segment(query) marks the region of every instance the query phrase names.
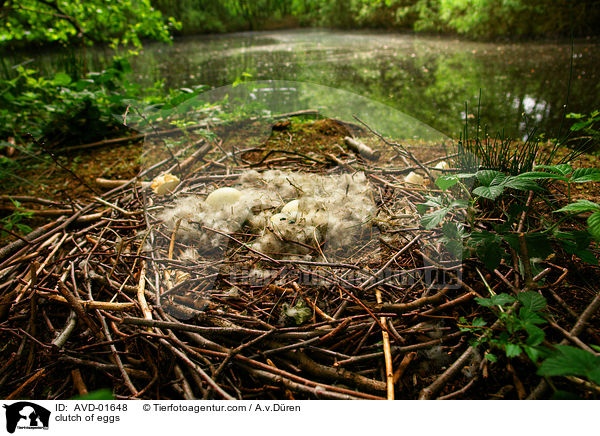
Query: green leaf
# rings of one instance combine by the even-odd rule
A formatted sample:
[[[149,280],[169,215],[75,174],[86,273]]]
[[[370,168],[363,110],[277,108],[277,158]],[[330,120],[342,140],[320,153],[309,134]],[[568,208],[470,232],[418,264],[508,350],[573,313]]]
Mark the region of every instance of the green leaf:
[[[600,211],[600,205],[591,201],[583,199],[579,200],[566,206],[553,212],[555,213],[562,212],[581,213],[591,211]]]
[[[472,325],[474,327],[479,327],[479,328],[483,327],[487,325],[487,322],[481,318],[478,317],[473,320]]]
[[[590,168],[577,168],[573,173],[570,180],[577,183],[591,182],[595,182],[600,181],[600,169]]]
[[[528,172],[517,175],[516,178],[520,179],[531,180],[556,179],[566,181],[570,179],[562,174],[558,174],[547,172],[531,171],[533,172]]]
[[[525,330],[528,326],[532,326],[536,324],[542,324],[546,322],[537,312],[529,309],[525,307],[521,307],[519,310],[519,318],[521,322],[521,327],[516,326],[516,329],[525,328]]]
[[[538,375],[549,376],[563,376],[567,375],[578,376],[584,376],[595,383],[600,385],[600,357],[581,349],[564,345],[557,345],[555,354],[545,360],[541,365],[538,371]]]
[[[538,169],[544,169],[558,173],[564,175],[570,174],[573,170],[572,166],[568,164],[560,164],[556,165],[539,165],[535,167],[536,171]]]
[[[501,172],[493,170],[481,170],[476,173],[477,179],[482,186],[487,186],[498,185],[502,183],[507,176]]]
[[[497,356],[492,353],[488,352],[484,355],[485,360],[486,359],[489,360],[489,361],[494,363],[497,362]]]
[[[528,325],[524,328],[527,331],[528,335],[526,342],[527,345],[532,347],[541,344],[545,338],[545,334],[542,329],[534,325]]]
[[[446,190],[451,187],[457,184],[458,182],[458,178],[454,176],[450,175],[442,175],[436,179],[435,184],[442,190]]]
[[[493,186],[480,186],[474,189],[472,194],[474,194],[487,199],[494,200],[500,195],[501,195],[504,190],[504,186],[500,185]]]
[[[503,182],[503,186],[514,189],[526,191],[532,190],[535,191],[541,189],[539,185],[533,180],[524,178],[523,179],[516,177],[509,177]]]
[[[508,343],[505,348],[506,356],[510,358],[515,357],[521,354],[522,352],[522,348],[517,344]]]
[[[485,307],[502,306],[508,303],[513,303],[515,300],[515,298],[505,293],[500,293],[502,294],[495,295],[489,298],[481,298],[479,297],[475,298],[478,304]]]
[[[517,294],[517,299],[521,304],[525,308],[532,311],[539,311],[545,308],[547,303],[545,298],[541,295],[536,292],[532,291],[524,291]]]
[[[596,212],[591,215],[587,218],[588,229],[591,235],[598,241],[600,241],[600,212]]]
[[[565,250],[565,251],[578,257],[586,263],[593,265],[598,265],[598,260],[592,251],[585,249],[579,249],[573,244],[568,244],[561,240],[561,245]]]
[[[532,232],[534,233],[525,234],[525,240],[530,258],[536,258],[545,259],[554,252],[549,236],[547,234],[540,232]],[[511,233],[513,234],[504,234],[503,238],[515,251],[520,252],[520,246],[518,234]]]
[[[85,395],[81,396],[76,396],[70,399],[75,400],[83,400],[87,401],[94,400],[113,400],[114,398],[112,391],[108,389],[99,389],[101,390],[92,391]]]
[[[450,208],[442,208],[434,211],[426,215],[421,218],[421,224],[426,228],[424,229],[430,230],[434,228],[440,224],[443,220],[446,215],[450,212]]]
[[[65,86],[71,83],[71,77],[67,74],[63,72],[60,72],[56,73],[53,79],[54,83],[59,86]]]
[[[523,349],[528,356],[533,362],[537,362],[541,354],[537,348],[532,346],[527,345],[523,345]]]

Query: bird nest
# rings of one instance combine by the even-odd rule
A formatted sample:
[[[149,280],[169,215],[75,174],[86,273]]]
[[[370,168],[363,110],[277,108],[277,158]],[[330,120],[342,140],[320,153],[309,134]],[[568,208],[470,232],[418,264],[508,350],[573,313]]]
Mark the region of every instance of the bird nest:
[[[294,122],[282,120],[272,124],[272,135],[265,141],[243,149],[240,138],[227,137],[217,128],[208,136],[197,129],[185,137],[186,148],[154,163],[137,178],[123,183],[87,204],[2,249],[0,272],[3,278],[0,314],[3,346],[2,393],[6,397],[63,398],[108,387],[116,398],[342,399],[427,398],[446,394],[469,384],[483,363],[478,353],[473,352],[456,323],[456,310],[467,315],[475,310],[471,301],[476,292],[461,281],[460,261],[441,249],[436,233],[422,229],[415,205],[436,189],[429,179],[440,172],[439,161],[452,161],[440,144],[394,143],[362,127],[325,119],[302,124],[309,132],[293,131]],[[326,146],[304,149],[293,141],[304,134],[321,136]],[[361,153],[346,140],[346,135],[373,153]]]

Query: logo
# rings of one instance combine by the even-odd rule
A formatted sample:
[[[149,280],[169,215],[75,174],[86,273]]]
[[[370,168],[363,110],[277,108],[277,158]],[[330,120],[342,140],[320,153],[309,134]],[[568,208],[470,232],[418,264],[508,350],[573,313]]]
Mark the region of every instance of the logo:
[[[6,417],[6,428],[9,433],[14,433],[16,429],[48,429],[50,417],[50,411],[41,406],[31,402],[22,401],[8,405],[4,405]]]

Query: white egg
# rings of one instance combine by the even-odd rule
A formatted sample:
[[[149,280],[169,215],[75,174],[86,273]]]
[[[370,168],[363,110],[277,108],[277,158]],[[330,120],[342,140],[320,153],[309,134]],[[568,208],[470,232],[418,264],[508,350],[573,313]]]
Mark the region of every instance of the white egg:
[[[437,169],[447,169],[449,168],[449,164],[445,161],[441,161],[434,167]]]
[[[151,189],[153,190],[156,195],[164,195],[172,191],[180,183],[180,179],[176,176],[169,173],[157,176],[153,181],[151,185]]]
[[[289,215],[291,217],[295,217],[299,212],[299,200],[296,199],[289,202],[282,208],[281,213]]]
[[[270,222],[272,229],[278,231],[282,231],[292,220],[289,215],[283,213],[279,213],[274,215],[270,217]]]
[[[420,175],[414,172],[410,172],[404,179],[405,183],[416,184],[424,184],[424,178]]]
[[[206,197],[205,203],[213,208],[218,209],[234,204],[239,200],[241,196],[241,192],[234,188],[228,187],[223,187],[225,188],[220,188],[214,191]]]

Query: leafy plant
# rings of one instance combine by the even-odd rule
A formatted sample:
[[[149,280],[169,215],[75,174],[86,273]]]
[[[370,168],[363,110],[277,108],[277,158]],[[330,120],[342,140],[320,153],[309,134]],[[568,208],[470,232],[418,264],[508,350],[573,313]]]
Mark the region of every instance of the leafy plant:
[[[600,386],[600,357],[588,351],[573,347],[564,345],[555,345],[554,352],[550,357],[543,361],[538,371],[538,375],[549,376],[580,376],[585,377]]]
[[[501,349],[508,358],[519,356],[524,352],[534,363],[541,361],[537,374],[544,376],[575,376],[584,377],[600,386],[600,357],[588,351],[564,345],[556,345],[551,348],[542,345],[545,339],[545,332],[540,326],[546,323],[543,312],[547,304],[545,298],[536,292],[527,291],[518,293],[515,297],[504,293],[493,295],[489,298],[476,298],[477,304],[492,310],[500,324],[493,329],[489,327],[487,322],[481,318],[476,318],[469,324],[464,317],[460,318],[460,330],[473,332],[478,337],[472,344],[476,346],[487,344],[491,347],[484,357],[493,362],[499,357],[492,351]]]
[[[581,146],[587,149],[593,149],[597,151],[600,144],[600,110],[594,110],[590,114],[586,115],[578,113],[571,113],[567,115],[567,118],[573,119],[577,121],[570,127],[570,130],[576,134],[582,134],[585,136],[579,136],[573,139],[573,141],[584,143]]]
[[[588,230],[591,235],[597,240],[600,241],[600,205],[585,199],[581,199],[566,206],[554,212],[567,212],[575,215],[587,212],[592,212],[590,216],[587,218]]]
[[[180,27],[174,19],[165,20],[160,12],[152,7],[150,0],[123,0],[116,2],[101,0],[89,0],[82,2],[59,0],[8,0],[2,3],[3,19],[0,25],[0,42],[13,45],[21,41],[50,43],[54,42],[64,44],[82,41],[86,43],[102,42],[114,45],[125,45],[132,44],[139,47],[143,38],[149,38],[165,41],[170,41],[170,29]]]
[[[545,339],[544,331],[538,326],[546,323],[541,312],[546,306],[546,301],[544,297],[533,291],[519,292],[515,297],[504,293],[495,295],[489,298],[476,298],[477,303],[492,310],[501,324],[500,328],[491,330],[486,321],[481,318],[477,318],[469,325],[464,317],[460,319],[461,331],[471,331],[478,336],[473,345],[480,345],[487,342],[492,348],[501,349],[507,357],[515,357],[524,352],[529,356],[532,361],[536,362],[541,354],[539,346]],[[488,360],[494,361],[498,358],[492,351],[485,355]],[[518,312],[513,306],[517,301],[520,305]]]
[[[513,202],[511,207],[504,211],[503,223],[493,226],[493,231],[483,230],[474,230],[473,216],[476,212],[479,199],[496,200],[508,190],[543,192],[545,183],[554,180],[565,181],[569,187],[569,198],[571,183],[600,182],[600,169],[582,168],[574,169],[568,164],[535,166],[534,170],[511,176],[496,170],[480,170],[474,173],[462,173],[443,175],[437,178],[436,185],[445,192],[457,185],[468,196],[466,200],[457,200],[448,195],[426,196],[427,201],[417,206],[418,211],[422,214],[421,223],[428,231],[442,225],[443,242],[451,253],[458,253],[457,243],[459,239],[466,242],[467,247],[474,252],[489,270],[494,270],[500,265],[502,258],[508,259],[508,254],[501,246],[506,243],[516,254],[521,251],[520,241],[514,231],[514,226],[524,209],[518,202]],[[560,231],[558,227],[561,221],[552,224],[547,230],[525,233],[523,237],[528,250],[531,266],[535,270],[535,259],[543,259],[552,253],[551,243],[556,243],[562,246],[564,250],[591,264],[597,264],[598,260],[588,248],[593,238],[599,241],[600,235],[600,205],[587,200],[581,200],[555,211],[575,214],[593,212],[588,218],[588,231]],[[449,227],[450,221],[445,218],[450,214],[457,216],[466,216],[471,233],[461,230],[460,238],[452,235],[456,233],[456,227]],[[478,183],[474,190],[469,191],[462,180],[473,179]]]
[[[0,236],[6,236],[7,232],[1,230],[7,230],[12,232],[16,231],[23,234],[26,234],[32,231],[31,227],[30,227],[22,222],[24,219],[31,218],[33,212],[26,211],[21,208],[21,204],[18,201],[11,199],[14,207],[14,211],[9,215],[0,219],[0,222],[2,229],[0,229]]]

